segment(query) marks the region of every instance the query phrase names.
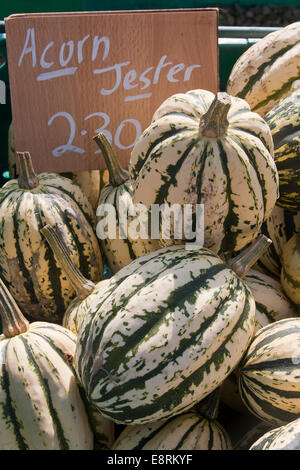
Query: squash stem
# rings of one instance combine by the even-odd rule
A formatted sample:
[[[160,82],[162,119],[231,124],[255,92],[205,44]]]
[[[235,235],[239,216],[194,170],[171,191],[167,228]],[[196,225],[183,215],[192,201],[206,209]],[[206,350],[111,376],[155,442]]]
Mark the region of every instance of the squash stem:
[[[91,281],[84,277],[78,268],[73,262],[69,254],[69,252],[64,242],[61,237],[53,227],[49,225],[46,225],[40,230],[43,235],[49,244],[51,248],[58,260],[71,283],[76,292],[79,299],[84,299],[95,289],[95,284]]]
[[[27,189],[32,190],[39,186],[39,181],[38,177],[34,171],[31,157],[29,152],[17,152],[16,157],[19,169],[18,184],[21,189]]]
[[[0,314],[2,322],[2,330],[5,337],[10,338],[26,332],[29,328],[29,322],[24,316],[15,301],[11,294],[2,280],[0,278]]]
[[[215,97],[210,107],[206,113],[201,117],[199,129],[202,135],[209,137],[219,137],[225,134],[229,124],[227,117],[231,104],[231,99],[230,95],[225,92],[218,92]]]
[[[106,163],[109,173],[109,182],[113,187],[117,187],[123,184],[129,179],[129,175],[128,171],[122,168],[116,154],[107,138],[104,133],[100,133],[93,138],[99,147],[102,153]]]
[[[254,242],[249,246],[245,248],[236,256],[230,260],[227,261],[227,265],[241,278],[245,277],[251,268],[263,254],[272,242],[269,238],[267,238],[264,234],[260,234]]]
[[[198,413],[202,416],[208,420],[213,420],[217,419],[218,414],[222,387],[222,384],[218,387],[206,397],[197,404],[195,408]]]

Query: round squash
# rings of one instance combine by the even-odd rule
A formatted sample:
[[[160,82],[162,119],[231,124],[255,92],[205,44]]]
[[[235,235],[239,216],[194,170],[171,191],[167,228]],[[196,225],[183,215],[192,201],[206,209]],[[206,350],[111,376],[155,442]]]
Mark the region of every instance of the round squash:
[[[0,406],[1,410],[0,431],[0,450],[93,450],[93,435],[89,422],[88,417],[72,364],[76,342],[76,336],[66,329],[59,325],[43,322],[28,323],[2,281],[0,279],[0,311],[2,318],[3,333],[0,337],[0,356],[1,360],[0,379]]]
[[[286,244],[283,249],[282,260],[281,283],[286,294],[300,309],[300,233],[295,233]]]
[[[295,232],[300,231],[300,212],[291,212],[276,205],[275,206],[269,218],[263,223],[261,232],[266,236],[272,240],[272,244],[268,248],[261,256],[255,265],[255,269],[257,269],[268,275],[280,279],[282,264],[282,254],[283,248],[287,242],[293,235]]]
[[[55,227],[61,234],[70,252],[71,258],[85,276],[95,281],[101,280],[103,275],[103,265],[98,240],[94,232],[95,216],[92,208],[87,199],[78,186],[68,179],[55,174],[45,173],[36,176],[33,170],[29,153],[20,154],[20,171],[18,180],[9,180],[0,190],[0,274],[25,315],[37,320],[44,320],[60,323],[67,306],[76,294],[72,286],[63,274],[55,257],[40,233],[40,228],[47,223]]]
[[[273,137],[274,147],[274,157],[279,177],[279,189],[280,195],[276,204],[290,211],[300,211],[300,90],[296,90],[279,103],[272,108],[264,117],[270,128]]]
[[[184,209],[184,204],[191,204],[196,212],[196,204],[203,204],[204,214],[204,245],[224,258],[240,250],[256,238],[264,221],[270,215],[278,196],[278,174],[273,158],[273,143],[270,130],[264,119],[257,114],[251,112],[247,102],[224,93],[214,94],[205,90],[193,90],[183,94],[176,94],[167,99],[154,113],[151,124],[138,139],[131,153],[130,168],[130,176],[133,187],[133,203],[143,203],[151,213],[153,205],[169,205],[178,204]],[[173,231],[170,238],[175,238]],[[160,235],[163,239],[161,226]]]
[[[129,230],[127,234],[125,228],[122,224],[122,218],[121,213],[124,208],[128,213],[126,217],[127,228],[134,219],[133,216],[129,215],[133,208],[132,195],[132,186],[129,180],[128,171],[122,168],[116,155],[110,143],[104,134],[100,133],[94,139],[98,145],[106,162],[109,173],[109,183],[102,188],[101,195],[98,202],[97,217],[97,231],[102,249],[108,264],[113,273],[115,273],[135,259],[161,247],[159,240],[145,239],[139,237],[134,239],[131,235]],[[109,205],[113,207],[115,211],[115,222],[116,232],[113,238],[106,233],[100,234],[100,226],[106,225],[106,211],[101,210],[105,205]]]
[[[275,429],[273,429],[265,433],[251,445],[250,450],[300,450],[300,418],[299,418],[287,424]]]
[[[239,58],[233,67],[228,80],[227,89],[228,93],[246,100],[250,105],[251,109],[262,116],[268,112],[273,106],[295,89],[299,88],[300,84],[299,70],[300,64],[300,22],[295,22],[277,31],[271,33],[267,35],[248,48]]]
[[[160,421],[144,424],[127,426],[121,433],[113,445],[112,450],[178,450],[231,450],[232,446],[228,434],[221,424],[216,420],[211,421],[194,411],[181,414],[166,421]]]
[[[239,388],[242,399],[249,410],[260,419],[274,425],[282,425],[300,417],[300,395],[299,391],[300,385],[299,365],[300,361],[300,318],[291,318],[277,321],[264,327],[257,332],[242,362],[239,372]]]
[[[236,366],[249,345],[254,330],[255,302],[251,293],[237,273],[252,264],[253,250],[257,257],[265,241],[260,239],[237,259],[231,261],[231,269],[214,253],[207,249],[195,250],[186,250],[184,246],[166,247],[139,258],[120,270],[102,287],[98,288],[98,301],[93,301],[89,313],[84,318],[79,329],[75,360],[77,374],[90,402],[95,405],[102,414],[120,424],[140,424],[169,418],[188,410],[218,387]]]
[[[260,272],[252,268],[244,278],[244,281],[251,291],[254,297],[256,305],[255,328],[255,332],[270,323],[286,318],[297,317],[297,308],[284,293],[280,283],[271,277]]]

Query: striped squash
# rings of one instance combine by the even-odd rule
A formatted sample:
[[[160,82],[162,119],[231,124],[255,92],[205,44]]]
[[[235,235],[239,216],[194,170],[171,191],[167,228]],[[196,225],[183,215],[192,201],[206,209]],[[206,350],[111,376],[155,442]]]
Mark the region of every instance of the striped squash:
[[[223,256],[239,250],[255,239],[264,220],[270,215],[278,196],[278,174],[273,158],[273,143],[270,130],[264,119],[257,114],[251,112],[247,101],[222,93],[214,94],[205,90],[193,90],[183,94],[176,94],[167,99],[154,113],[151,124],[138,139],[131,153],[130,168],[130,176],[133,187],[133,203],[142,203],[150,210],[153,204],[178,204],[182,206],[186,204],[198,204],[204,204],[204,246]],[[171,238],[176,236],[172,231]]]
[[[255,300],[256,305],[255,326],[255,332],[270,323],[286,318],[297,317],[297,309],[296,307],[283,292],[280,282],[252,268],[245,277],[244,280],[248,287],[251,291]]]
[[[286,244],[283,249],[281,279],[281,283],[285,292],[290,299],[300,308],[300,233],[295,233]]]
[[[269,218],[263,223],[261,232],[273,241],[272,243],[268,248],[261,256],[257,262],[255,268],[269,275],[274,276],[279,279],[280,278],[282,263],[282,254],[283,248],[288,240],[290,239],[295,232],[300,231],[300,212],[291,212],[282,208],[276,204]]]
[[[299,418],[287,424],[275,429],[273,429],[265,433],[251,445],[250,450],[300,450],[300,418]]]
[[[43,173],[36,176],[32,168],[30,154],[20,154],[20,172],[18,180],[9,180],[0,190],[0,274],[25,315],[37,320],[44,320],[60,323],[66,308],[75,295],[75,291],[62,272],[52,252],[40,233],[40,228],[47,223],[54,226],[59,230],[69,249],[73,261],[85,276],[96,281],[100,280],[103,275],[103,267],[99,244],[94,232],[95,216],[87,199],[78,186],[73,183],[68,179],[55,174]]]
[[[295,22],[277,31],[270,33],[247,49],[239,58],[233,67],[228,80],[227,89],[228,93],[246,100],[250,105],[252,110],[263,116],[277,103],[295,89],[299,88],[300,84],[299,80],[300,54],[300,22]]]
[[[63,316],[62,325],[77,335],[82,321],[86,314],[90,313],[90,306],[94,300],[97,302],[98,296],[97,292],[99,288],[103,288],[108,283],[107,279],[99,282],[97,285],[84,277],[72,260],[70,256],[69,251],[65,244],[63,239],[59,233],[49,225],[45,225],[40,231],[49,244],[64,273],[67,277],[76,292],[77,296],[68,306]]]
[[[90,402],[95,405],[102,414],[120,424],[141,424],[169,418],[187,411],[219,386],[237,365],[248,346],[254,330],[255,304],[252,294],[234,270],[240,271],[242,264],[247,271],[253,262],[253,250],[257,256],[266,241],[260,239],[237,260],[231,261],[231,268],[209,249],[186,250],[184,246],[166,247],[139,258],[115,274],[104,287],[98,289],[98,301],[93,301],[90,313],[83,318],[79,331],[75,357],[75,365],[78,377]]]
[[[272,108],[264,117],[270,128],[273,137],[274,147],[274,157],[279,177],[279,186],[280,196],[276,204],[290,211],[300,211],[300,90],[296,90],[279,103]],[[299,57],[299,70],[300,68],[300,55]]]
[[[0,338],[0,450],[93,450],[93,435],[89,422],[84,402],[82,398],[72,364],[72,359],[75,352],[76,336],[60,325],[43,322],[28,323],[2,281],[0,279],[0,311],[2,318],[3,333]]]
[[[107,177],[105,171],[93,170],[88,170],[84,171],[70,173],[62,173],[62,176],[68,177],[68,178],[73,180],[73,182],[79,186],[88,199],[90,203],[95,211],[97,207],[101,189],[103,187]],[[13,130],[13,126],[11,121],[8,131],[8,165],[9,169],[10,179],[14,179],[17,177],[16,164],[16,155],[14,143]]]
[[[110,143],[104,134],[100,133],[94,138],[102,152],[106,162],[109,173],[109,183],[102,188],[101,195],[98,203],[97,216],[97,231],[102,249],[108,264],[113,273],[115,273],[135,259],[146,254],[150,251],[162,248],[158,240],[144,239],[140,237],[135,239],[128,232],[128,236],[123,236],[122,227],[125,228],[122,222],[122,211],[123,207],[129,213],[133,210],[132,195],[132,186],[129,180],[128,172],[121,167],[117,157]],[[107,224],[106,211],[101,209],[108,205],[113,207],[115,211],[115,230],[116,232],[112,238],[104,229],[102,236],[100,233],[100,227],[104,228]],[[125,212],[126,221],[125,223],[129,226],[134,219]]]
[[[166,421],[160,421],[144,424],[127,426],[122,432],[113,445],[112,450],[210,450],[231,450],[232,446],[228,434],[221,424],[216,420],[211,421],[195,412],[191,411],[172,418]]]
[[[300,417],[300,377],[299,373],[300,353],[300,318],[290,318],[275,322],[264,327],[256,333],[240,368],[239,383],[240,394],[245,404],[252,413],[262,420],[275,425],[282,425]]]

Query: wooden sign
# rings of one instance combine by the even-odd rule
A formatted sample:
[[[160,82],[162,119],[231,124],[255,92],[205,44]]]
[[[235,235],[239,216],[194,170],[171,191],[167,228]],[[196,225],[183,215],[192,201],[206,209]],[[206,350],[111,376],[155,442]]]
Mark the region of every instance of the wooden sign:
[[[131,150],[138,137],[149,124],[156,108],[168,97],[175,93],[201,88],[218,92],[218,76],[217,9],[185,9],[181,10],[166,10],[21,14],[9,16],[5,22],[15,145],[16,151],[30,151],[36,172],[49,171],[62,172],[105,168],[104,160],[93,139],[96,133],[105,132],[115,148],[123,165],[128,166]]]

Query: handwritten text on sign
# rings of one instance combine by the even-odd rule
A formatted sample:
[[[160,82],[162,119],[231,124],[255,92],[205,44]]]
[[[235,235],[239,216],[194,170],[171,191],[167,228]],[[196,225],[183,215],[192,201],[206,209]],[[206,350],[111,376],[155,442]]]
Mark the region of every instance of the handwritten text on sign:
[[[7,20],[7,33],[9,64],[14,76],[12,83],[13,118],[16,150],[31,152],[37,171],[76,171],[86,169],[96,169],[104,166],[102,158],[94,157],[99,153],[91,137],[99,132],[104,132],[116,148],[123,164],[127,166],[131,149],[142,132],[150,123],[153,113],[163,100],[172,94],[196,88],[210,89],[215,92],[217,87],[216,42],[216,10],[186,10],[171,12],[135,12],[80,14],[14,15]],[[13,24],[20,29],[20,20],[23,24],[18,36],[18,47],[9,48],[9,39]],[[216,54],[201,54],[200,20],[206,33],[205,45],[206,51],[210,37],[210,50]]]

